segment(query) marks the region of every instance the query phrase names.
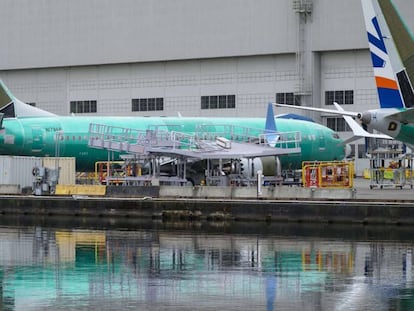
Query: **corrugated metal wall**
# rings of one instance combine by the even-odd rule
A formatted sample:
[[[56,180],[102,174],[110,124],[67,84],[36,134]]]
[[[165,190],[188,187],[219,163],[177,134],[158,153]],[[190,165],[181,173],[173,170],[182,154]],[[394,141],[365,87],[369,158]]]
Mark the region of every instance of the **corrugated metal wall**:
[[[11,185],[20,185],[21,188],[27,187],[31,187],[34,181],[34,177],[32,173],[34,166],[41,166],[42,164],[41,158],[32,157],[14,156],[0,156],[0,184]]]

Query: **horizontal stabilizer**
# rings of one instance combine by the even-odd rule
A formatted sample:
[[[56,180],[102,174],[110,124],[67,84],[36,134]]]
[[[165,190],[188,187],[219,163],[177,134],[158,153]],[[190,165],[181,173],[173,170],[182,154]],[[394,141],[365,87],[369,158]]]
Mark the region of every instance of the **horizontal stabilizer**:
[[[353,136],[343,141],[343,144],[348,144],[361,138],[368,138],[387,139],[393,139],[393,138],[387,135],[383,134],[378,134],[370,133],[364,130],[355,120],[348,116],[344,116],[344,118],[349,126],[350,126],[353,132]],[[352,127],[351,125],[352,123],[356,124]]]
[[[353,133],[353,136],[352,136],[343,142],[343,144],[347,144],[354,141],[364,137],[370,138],[389,139],[393,139],[393,138],[387,135],[381,134],[376,134],[370,133],[363,129],[352,117],[345,115],[343,115],[343,117],[351,129]],[[342,107],[338,104],[334,103],[335,107],[340,111],[344,111]]]
[[[342,110],[341,111],[329,109],[319,108],[312,107],[296,106],[283,104],[273,103],[273,105],[280,107],[291,108],[301,110],[313,111],[318,112],[322,112],[339,115],[343,116],[345,115],[353,117],[358,117],[359,115],[359,113],[350,111],[346,111]]]
[[[312,118],[297,114],[289,113],[284,113],[286,114],[282,114],[276,115],[276,119],[290,119],[306,121],[310,122],[315,123],[315,122]]]

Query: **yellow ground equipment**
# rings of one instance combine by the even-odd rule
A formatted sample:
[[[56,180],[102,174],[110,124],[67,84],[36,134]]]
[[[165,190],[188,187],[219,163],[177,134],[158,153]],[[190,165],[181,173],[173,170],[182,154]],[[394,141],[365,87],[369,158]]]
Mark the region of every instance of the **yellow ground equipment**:
[[[99,161],[95,163],[95,178],[98,183],[103,185],[110,184],[122,184],[125,176],[125,166],[124,168],[125,162],[123,161]]]
[[[371,153],[369,174],[370,180],[370,188],[372,189],[376,187],[382,189],[386,187],[397,188],[403,189],[402,188],[407,185],[413,189],[414,184],[413,175],[413,158],[412,154],[404,154],[392,149],[390,150],[384,150],[376,151]]]
[[[354,167],[353,162],[343,161],[335,161],[331,162],[319,161],[313,162],[302,162],[302,181],[304,187],[327,188],[352,188],[353,186]]]

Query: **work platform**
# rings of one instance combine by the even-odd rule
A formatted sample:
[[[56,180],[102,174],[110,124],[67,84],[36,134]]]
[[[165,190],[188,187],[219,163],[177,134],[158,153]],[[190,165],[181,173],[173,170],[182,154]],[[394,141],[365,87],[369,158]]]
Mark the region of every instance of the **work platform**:
[[[139,130],[91,123],[89,129],[89,140],[88,145],[93,148],[103,149],[131,154],[142,155],[158,154],[176,156],[183,156],[188,158],[209,159],[253,157],[274,156],[301,152],[300,144],[301,140],[300,132],[287,132],[283,133],[267,131],[263,134],[263,130],[237,126],[225,125],[199,125],[193,134],[174,131],[163,130],[161,126],[155,126],[146,130]]]
[[[227,159],[231,161],[235,159],[248,159],[247,185],[256,179],[256,173],[250,162],[253,158],[268,157],[274,157],[301,152],[300,144],[301,140],[301,132],[286,132],[282,133],[260,129],[221,124],[196,126],[193,133],[186,133],[178,131],[182,127],[178,125],[166,125],[152,126],[144,130],[140,130],[92,123],[89,128],[89,140],[88,145],[93,148],[108,150],[108,161],[110,161],[110,152],[117,152],[121,154],[129,154],[126,165],[134,165],[133,161],[141,161],[140,165],[146,165],[152,170],[144,176],[131,175],[115,179],[128,185],[135,184],[156,184],[160,182],[177,185],[186,183],[188,179],[186,173],[187,163],[203,160],[207,160],[206,166],[202,171],[207,184],[224,185],[232,183],[229,179],[239,180],[247,178],[241,175],[241,169],[229,172],[223,169],[223,161]],[[161,171],[162,163],[167,156],[169,163],[175,162],[175,176],[162,176]],[[108,171],[108,181],[113,180]],[[234,165],[235,169],[242,166]]]

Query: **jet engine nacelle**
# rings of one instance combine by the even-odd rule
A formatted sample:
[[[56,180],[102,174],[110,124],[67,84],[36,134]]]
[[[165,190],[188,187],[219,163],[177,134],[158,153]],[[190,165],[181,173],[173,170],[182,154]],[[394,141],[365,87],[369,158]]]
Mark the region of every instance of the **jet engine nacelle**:
[[[255,178],[257,171],[261,171],[264,176],[281,176],[281,163],[279,157],[261,157],[257,158],[250,159],[242,158],[240,161],[242,168],[242,172],[243,177],[248,178]]]

